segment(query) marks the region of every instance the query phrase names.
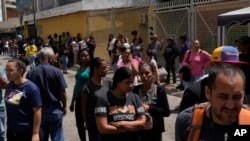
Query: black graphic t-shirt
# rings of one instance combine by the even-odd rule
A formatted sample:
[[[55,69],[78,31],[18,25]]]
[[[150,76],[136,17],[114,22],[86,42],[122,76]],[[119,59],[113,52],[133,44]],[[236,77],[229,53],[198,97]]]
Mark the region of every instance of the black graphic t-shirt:
[[[113,93],[110,91],[107,92],[107,94],[103,93],[101,94],[97,92],[97,100],[95,108],[95,116],[106,116],[108,120],[108,122],[127,121],[132,121],[136,120],[137,117],[145,114],[142,104],[138,96],[132,93],[128,93],[128,95],[123,99],[115,97]],[[137,132],[131,132],[133,131],[125,133],[119,134],[112,134],[114,135],[108,134],[101,134],[101,141],[109,141],[113,140],[126,141],[131,140],[135,141],[139,139],[139,133]]]

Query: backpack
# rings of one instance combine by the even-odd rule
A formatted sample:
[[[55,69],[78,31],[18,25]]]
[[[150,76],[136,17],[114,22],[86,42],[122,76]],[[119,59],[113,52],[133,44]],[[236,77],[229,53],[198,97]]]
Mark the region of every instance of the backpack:
[[[201,131],[204,117],[205,115],[205,110],[210,104],[209,102],[205,102],[205,103],[196,104],[194,107],[192,118],[192,122],[190,126],[190,129],[187,141],[198,141]],[[250,119],[249,121],[250,115],[250,110],[245,106],[243,106],[239,114],[239,125],[250,125]]]

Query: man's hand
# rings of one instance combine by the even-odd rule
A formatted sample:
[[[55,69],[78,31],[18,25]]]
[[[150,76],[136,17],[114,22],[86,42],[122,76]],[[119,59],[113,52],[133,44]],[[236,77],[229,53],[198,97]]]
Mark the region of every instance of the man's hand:
[[[74,112],[74,104],[71,104],[69,108],[71,112]]]
[[[66,116],[67,112],[67,108],[65,108],[67,107],[63,108],[63,116]]]
[[[109,122],[108,124],[116,127],[117,128],[121,127],[122,125],[122,121],[119,121],[115,122]]]
[[[143,104],[143,109],[144,107],[145,112],[148,112],[149,108],[149,105],[147,104]]]

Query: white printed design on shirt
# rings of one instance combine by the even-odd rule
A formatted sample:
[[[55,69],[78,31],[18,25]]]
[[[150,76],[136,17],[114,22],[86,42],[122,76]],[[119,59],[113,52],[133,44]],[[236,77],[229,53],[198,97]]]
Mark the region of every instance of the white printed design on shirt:
[[[20,103],[20,101],[23,95],[23,92],[21,91],[15,90],[11,90],[9,94],[6,96],[5,101],[11,104],[15,105],[19,105]]]

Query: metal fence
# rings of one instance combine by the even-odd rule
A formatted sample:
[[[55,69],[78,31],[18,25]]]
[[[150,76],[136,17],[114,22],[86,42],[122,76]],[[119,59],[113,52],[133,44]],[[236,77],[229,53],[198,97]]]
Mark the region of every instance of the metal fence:
[[[226,12],[244,7],[248,4],[248,0],[243,0],[239,1],[235,0],[227,0],[229,1],[221,0],[175,0],[167,2],[154,5],[155,19],[154,17],[155,23],[154,28],[156,29],[154,32],[159,35],[160,38],[166,38],[167,36],[171,36],[175,38],[179,46],[178,39],[179,36],[185,34],[190,41],[196,39],[200,40],[202,49],[206,50],[211,53],[214,48],[217,47],[217,33],[218,29],[217,22],[217,17],[218,15]],[[227,30],[225,43],[228,45],[236,46],[235,40],[244,35],[247,35],[247,25],[236,25],[230,26]]]

